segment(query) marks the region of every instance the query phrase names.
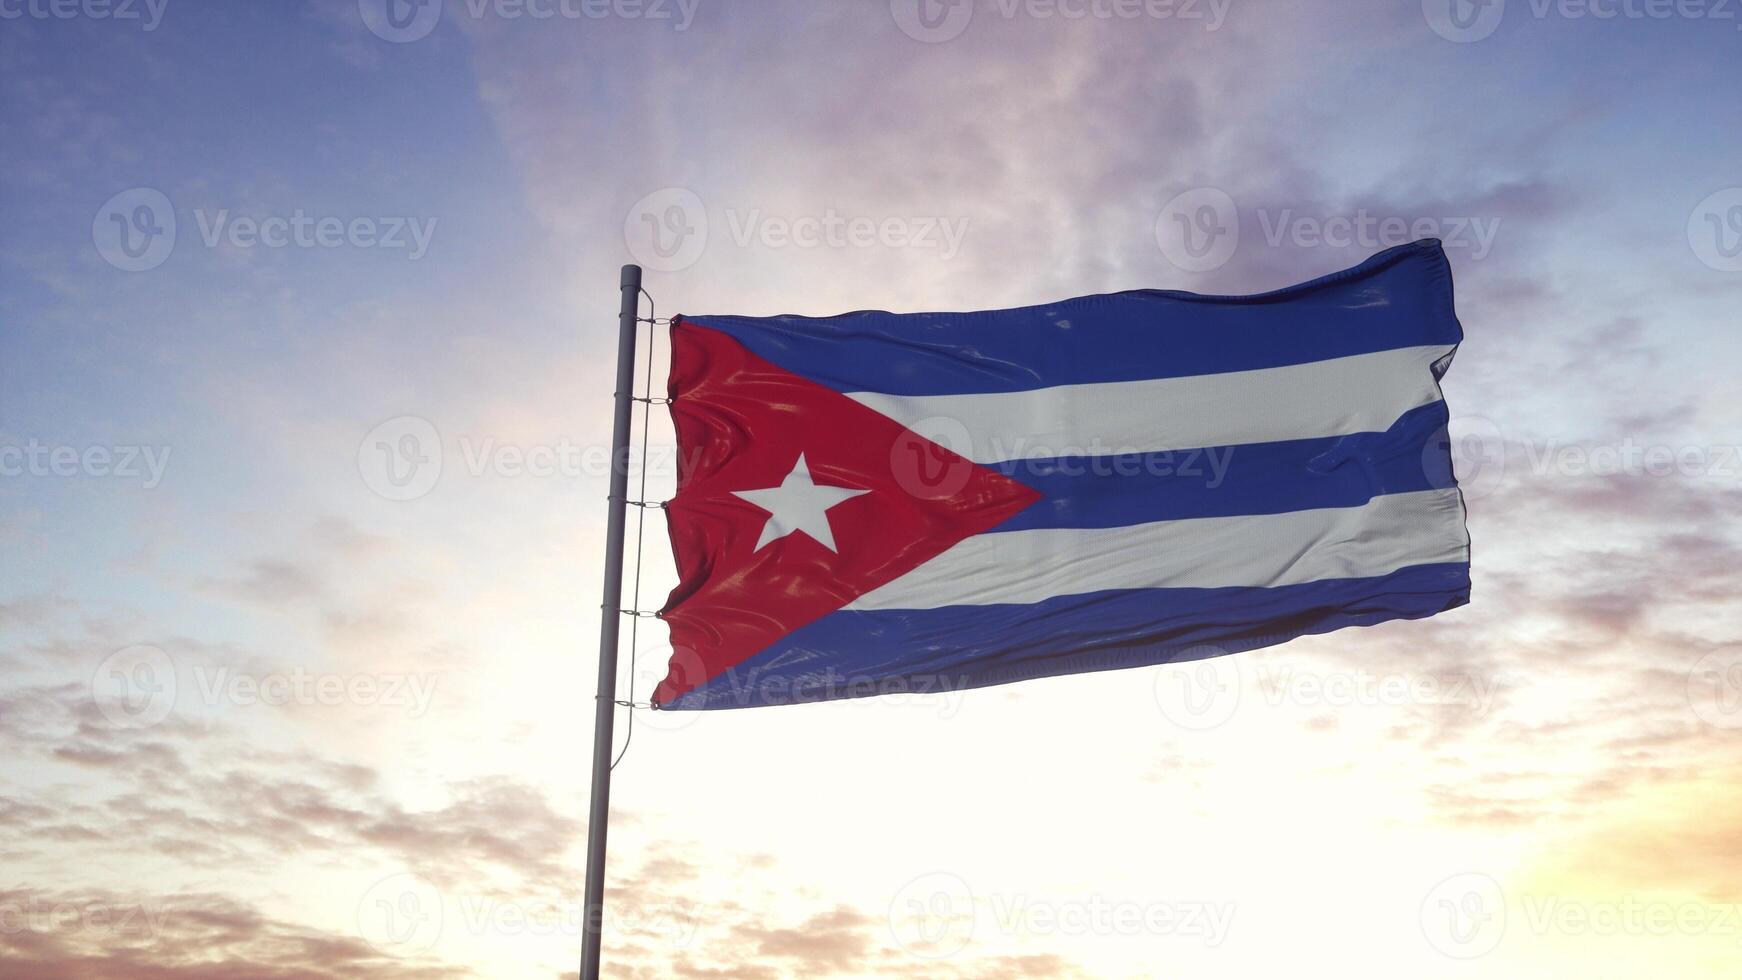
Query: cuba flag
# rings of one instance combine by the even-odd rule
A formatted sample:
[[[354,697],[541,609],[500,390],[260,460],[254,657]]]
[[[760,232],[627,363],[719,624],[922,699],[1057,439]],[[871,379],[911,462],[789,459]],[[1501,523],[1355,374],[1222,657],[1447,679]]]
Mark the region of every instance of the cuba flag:
[[[677,493],[666,505],[679,582],[660,614],[670,627],[674,656],[652,699],[659,709],[721,709],[965,688],[1234,653],[1333,630],[1430,616],[1468,602],[1470,562],[1463,501],[1453,475],[1441,381],[1462,338],[1449,265],[1438,240],[1387,249],[1355,268],[1274,292],[1237,297],[1139,289],[1012,310],[960,313],[859,312],[830,317],[674,317],[669,392],[680,458]]]

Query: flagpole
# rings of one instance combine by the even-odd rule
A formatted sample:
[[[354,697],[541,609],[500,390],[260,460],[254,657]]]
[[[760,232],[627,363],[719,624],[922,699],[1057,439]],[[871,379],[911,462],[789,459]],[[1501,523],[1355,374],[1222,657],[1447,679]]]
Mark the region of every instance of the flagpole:
[[[637,327],[642,268],[632,264],[621,267],[619,332],[606,545],[591,790],[588,826],[583,946],[579,980],[597,980],[599,974],[611,763],[615,706],[619,623],[622,617],[622,574],[627,505],[629,450]]]

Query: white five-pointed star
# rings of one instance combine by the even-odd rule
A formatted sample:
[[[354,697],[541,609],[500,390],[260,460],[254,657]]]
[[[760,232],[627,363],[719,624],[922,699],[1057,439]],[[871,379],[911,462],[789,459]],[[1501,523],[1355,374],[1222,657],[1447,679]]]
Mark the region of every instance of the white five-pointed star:
[[[868,492],[868,490],[818,485],[812,479],[802,452],[794,467],[778,487],[764,489],[732,492],[736,496],[768,512],[769,516],[753,551],[758,551],[767,544],[796,531],[805,533],[832,551],[837,551],[827,513],[829,509],[844,501]]]

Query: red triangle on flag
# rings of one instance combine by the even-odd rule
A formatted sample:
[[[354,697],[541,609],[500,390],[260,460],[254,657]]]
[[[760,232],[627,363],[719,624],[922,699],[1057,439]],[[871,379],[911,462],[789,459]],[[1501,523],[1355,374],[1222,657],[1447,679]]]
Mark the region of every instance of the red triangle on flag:
[[[764,360],[722,332],[676,318],[673,323],[670,391],[679,452],[678,493],[666,508],[680,582],[662,611],[675,651],[670,671],[653,695],[655,704],[668,704],[787,635],[930,560],[959,542],[1005,521],[1040,498],[1039,492],[967,458],[834,390]]]

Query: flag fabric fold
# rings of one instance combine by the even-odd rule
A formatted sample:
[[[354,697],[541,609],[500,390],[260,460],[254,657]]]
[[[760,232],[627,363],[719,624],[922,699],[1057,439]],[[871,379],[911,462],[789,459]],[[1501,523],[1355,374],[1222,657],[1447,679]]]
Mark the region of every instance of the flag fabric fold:
[[[1218,656],[1347,627],[1431,616],[1469,601],[1469,543],[1446,430],[1449,415],[1439,385],[1462,338],[1441,243],[1429,239],[1385,251],[1352,269],[1271,293],[1230,297],[1144,289],[995,312],[902,314],[861,312],[832,317],[674,317],[669,392],[678,445],[679,489],[667,509],[679,583],[661,613],[671,630],[673,658],[652,700],[662,710],[747,707],[895,693],[948,691],[1040,677]]]

